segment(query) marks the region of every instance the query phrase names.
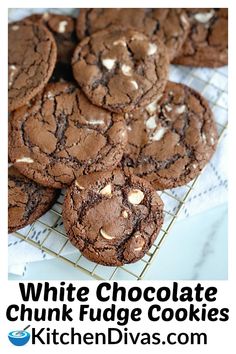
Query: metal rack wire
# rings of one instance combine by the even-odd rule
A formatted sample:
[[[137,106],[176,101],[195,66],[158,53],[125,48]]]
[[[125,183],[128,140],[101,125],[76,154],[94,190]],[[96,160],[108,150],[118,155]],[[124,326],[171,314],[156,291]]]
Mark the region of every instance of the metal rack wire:
[[[71,245],[65,232],[61,217],[61,210],[64,192],[50,211],[30,226],[13,234],[15,236],[52,256],[62,260],[95,279],[100,280],[113,280],[117,279],[134,280],[139,280],[143,279],[145,274],[159,251],[171,228],[177,219],[180,212],[195,187],[200,175],[195,180],[179,189],[180,193],[175,193],[175,190],[166,190],[158,193],[168,203],[168,201],[175,204],[174,211],[164,210],[165,220],[162,228],[155,242],[147,254],[138,263],[117,267],[105,267],[91,262],[84,258],[80,252]],[[215,69],[205,69],[179,68],[174,65],[171,69],[170,78],[174,81],[185,83],[201,92],[207,98],[216,117],[216,122],[220,140],[227,126],[227,68]]]

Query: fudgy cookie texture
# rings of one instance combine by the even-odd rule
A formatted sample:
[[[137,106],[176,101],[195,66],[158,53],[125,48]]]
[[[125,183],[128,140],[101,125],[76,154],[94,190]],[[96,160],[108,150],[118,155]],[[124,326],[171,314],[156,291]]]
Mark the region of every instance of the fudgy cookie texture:
[[[169,9],[165,8],[159,9],[155,9],[133,8],[129,9],[115,8],[92,8],[88,9],[81,9],[78,15],[76,29],[78,38],[81,39],[103,29],[107,28],[111,25],[117,25],[123,28],[134,28],[150,36],[157,35],[159,36],[167,47],[170,60],[172,60],[179,52],[188,34],[190,26],[188,18],[184,9],[177,9],[179,8]]]
[[[211,109],[205,99],[196,91],[184,85],[171,82],[168,82],[162,97],[157,100],[150,103],[145,109],[126,114],[128,134],[128,145],[121,163],[126,172],[133,173],[150,181],[153,187],[160,190],[180,186],[186,184],[199,174],[209,160],[216,149],[217,141],[217,132]]]
[[[26,21],[31,21],[36,23],[44,24],[50,31],[53,35],[55,39],[57,47],[57,61],[55,69],[52,76],[51,81],[57,81],[61,79],[61,78],[67,81],[73,81],[73,76],[71,66],[71,59],[75,48],[78,42],[75,31],[75,19],[70,16],[61,15],[50,13],[46,13],[42,14],[34,14],[24,19]]]
[[[68,190],[65,199],[63,209],[63,221],[70,240],[74,246],[80,249],[83,255],[92,261],[105,265],[112,266],[118,266],[136,261],[143,257],[155,240],[163,222],[163,203],[155,191],[147,181],[138,177],[125,175],[122,170],[119,169],[112,172],[96,173],[78,178],[71,186]]]
[[[228,9],[224,8],[196,8],[194,9],[187,9],[187,13],[189,17],[191,25],[190,32],[181,50],[179,56],[175,57],[174,63],[184,65],[204,67],[219,67],[228,64]]]
[[[20,21],[9,24],[8,29],[8,71],[8,90],[9,110],[12,111],[24,105],[25,104],[38,93],[39,93],[49,80],[51,76],[55,66],[57,54],[57,50],[55,41],[52,35],[45,26],[36,23]]]
[[[30,180],[19,173],[13,166],[8,169],[8,229],[9,233],[16,231],[20,229],[33,222],[49,210],[56,200],[59,194],[58,190],[43,187]]]
[[[114,112],[126,112],[144,106],[157,95],[163,91],[167,80],[168,70],[168,57],[166,49],[162,42],[156,37],[151,39],[145,35],[134,30],[124,30],[117,28],[109,28],[98,32],[86,38],[80,42],[75,51],[72,62],[74,77],[91,102]]]
[[[64,83],[51,83],[46,86],[44,90],[31,101],[30,105],[24,106],[12,113],[9,123],[9,154],[11,161],[23,175],[45,186],[59,188],[70,185],[77,176],[92,172],[113,169],[121,160],[127,141],[127,131],[123,115],[114,114],[92,105],[81,91],[72,84]]]

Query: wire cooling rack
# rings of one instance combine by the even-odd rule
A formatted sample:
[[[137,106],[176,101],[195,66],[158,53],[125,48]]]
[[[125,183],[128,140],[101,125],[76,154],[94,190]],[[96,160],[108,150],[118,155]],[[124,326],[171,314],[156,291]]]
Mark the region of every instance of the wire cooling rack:
[[[61,212],[64,194],[63,190],[58,200],[51,210],[33,224],[19,231],[14,233],[14,236],[40,249],[44,255],[48,254],[53,257],[60,259],[95,279],[100,280],[113,280],[117,279],[134,280],[141,280],[157,255],[172,226],[173,226],[187,200],[194,189],[200,176],[190,183],[180,188],[158,192],[165,204],[165,208],[164,213],[165,217],[163,226],[155,242],[147,254],[138,262],[120,267],[107,267],[96,264],[87,260],[75,247],[71,245],[65,232],[61,216]],[[194,88],[206,97],[215,115],[219,138],[221,138],[227,126],[227,88],[228,82],[227,67],[216,69],[191,68],[175,66],[171,66],[170,73],[170,79],[174,81],[184,83]],[[170,204],[172,208],[168,208]]]

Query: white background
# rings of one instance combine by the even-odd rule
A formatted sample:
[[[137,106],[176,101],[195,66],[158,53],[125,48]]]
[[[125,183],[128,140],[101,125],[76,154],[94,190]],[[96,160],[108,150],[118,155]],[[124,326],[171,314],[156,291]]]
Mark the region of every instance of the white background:
[[[236,248],[235,241],[235,192],[236,170],[234,165],[235,159],[235,125],[236,121],[234,104],[235,96],[235,65],[236,61],[235,52],[235,14],[234,1],[208,1],[159,1],[158,3],[149,1],[131,1],[127,2],[121,1],[117,4],[112,4],[107,1],[99,1],[99,7],[109,7],[113,5],[125,7],[151,7],[155,6],[172,7],[196,7],[201,5],[207,7],[230,7],[230,53],[229,62],[230,81],[229,85],[230,91],[229,109],[230,131],[229,163],[230,167],[229,220],[229,281],[200,282],[206,286],[212,285],[218,287],[218,294],[217,307],[230,307],[230,321],[226,322],[207,323],[181,323],[169,322],[155,325],[147,321],[130,326],[129,330],[138,331],[156,331],[164,334],[168,332],[207,331],[209,344],[205,346],[166,346],[125,346],[100,347],[88,346],[84,347],[70,346],[34,346],[14,347],[8,342],[7,335],[10,330],[21,329],[22,323],[12,324],[7,321],[5,315],[6,307],[12,303],[21,303],[18,288],[18,282],[7,281],[7,179],[7,89],[7,7],[38,7],[42,6],[59,7],[61,1],[33,1],[15,1],[1,3],[1,48],[0,52],[1,60],[1,78],[0,82],[1,102],[0,106],[1,128],[1,138],[0,142],[1,160],[0,166],[1,170],[1,201],[0,205],[1,227],[0,266],[1,277],[0,336],[0,352],[9,354],[22,352],[31,354],[40,352],[49,353],[64,353],[68,351],[72,353],[92,353],[96,352],[111,353],[121,352],[140,353],[144,351],[148,353],[156,352],[167,353],[216,353],[224,351],[231,354],[236,352],[235,333],[236,324],[235,317],[235,282],[236,276],[235,253]],[[83,323],[82,326],[74,321],[73,326],[78,329],[82,327],[84,331],[100,331],[105,328],[105,324],[99,324]],[[66,7],[96,7],[96,1],[72,1],[66,0]],[[149,285],[161,286],[166,285],[170,286],[171,282],[155,282],[140,282],[136,284],[142,287]],[[67,329],[64,323],[55,323],[50,326],[63,331]],[[97,282],[85,282],[91,289],[97,286]],[[187,286],[195,286],[196,282],[185,282]],[[96,305],[96,298],[90,300],[92,304]],[[126,282],[127,286],[134,286],[134,281],[130,284]],[[37,303],[38,307],[45,305],[42,303]],[[84,285],[81,281],[77,285]],[[61,7],[65,7],[64,1]],[[183,286],[184,282],[178,282]]]

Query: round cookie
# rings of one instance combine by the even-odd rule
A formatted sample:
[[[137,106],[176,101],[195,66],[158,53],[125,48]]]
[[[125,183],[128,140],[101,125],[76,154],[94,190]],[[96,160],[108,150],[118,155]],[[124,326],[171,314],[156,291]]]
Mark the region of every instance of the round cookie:
[[[118,164],[122,157],[124,149],[127,143],[127,131],[123,115],[114,114],[91,104],[80,90],[72,84],[64,83],[51,83],[46,86],[44,90],[31,101],[30,105],[22,107],[12,113],[9,123],[9,155],[11,160],[22,174],[45,186],[59,188],[70,185],[77,176],[92,172],[112,169]]]
[[[57,50],[55,41],[52,35],[45,26],[30,22],[19,21],[9,24],[8,29],[9,32],[8,37],[8,88],[9,110],[12,111],[24,105],[38,93],[46,84],[49,80],[51,76],[55,66],[57,54]]]
[[[163,202],[148,182],[138,177],[125,175],[122,170],[118,169],[112,172],[96,173],[78,178],[67,191],[63,207],[63,219],[65,228],[71,242],[75,247],[79,248],[83,255],[92,261],[109,266],[120,266],[127,263],[135,262],[142,258],[152,245],[155,240],[163,222]]]
[[[49,188],[45,188],[39,185],[20,174],[13,166],[8,169],[8,232],[10,233],[18,230],[33,222],[40,217],[49,210],[56,200],[59,194],[57,190]]]
[[[175,8],[169,9],[166,8],[158,9],[130,8],[126,9],[122,8],[118,9],[114,8],[111,9],[97,8],[91,9],[81,9],[78,15],[76,29],[78,38],[81,39],[103,29],[107,28],[111,25],[117,25],[123,28],[134,28],[150,36],[157,35],[167,47],[170,60],[172,60],[179,52],[189,32],[189,23],[188,18],[184,10]]]
[[[122,166],[126,172],[133,173],[150,181],[153,187],[159,190],[176,187],[186,184],[198,175],[209,160],[216,149],[217,141],[217,132],[212,112],[207,102],[199,93],[184,85],[171,82],[168,82],[161,98],[159,96],[159,101],[153,101],[144,109],[127,114],[128,145],[121,162]]]
[[[191,26],[190,32],[181,50],[179,56],[175,57],[174,63],[184,65],[200,67],[219,67],[228,64],[228,9],[194,8],[196,9],[186,9],[190,20]]]
[[[162,42],[156,37],[151,39],[143,34],[131,29],[123,30],[118,28],[110,27],[109,30],[104,30],[96,33],[86,38],[80,42],[75,51],[72,62],[74,77],[91,102],[114,112],[127,112],[144,106],[157,95],[163,91],[166,83],[168,72],[168,57],[166,49]]]
[[[42,14],[34,14],[24,19],[24,21],[28,21],[37,22],[46,26],[50,31],[53,35],[56,42],[57,48],[57,61],[56,66],[50,81],[59,81],[61,78],[67,81],[73,81],[73,76],[71,66],[71,59],[75,48],[78,42],[75,31],[75,19],[70,16],[56,14],[50,13],[46,13]]]

